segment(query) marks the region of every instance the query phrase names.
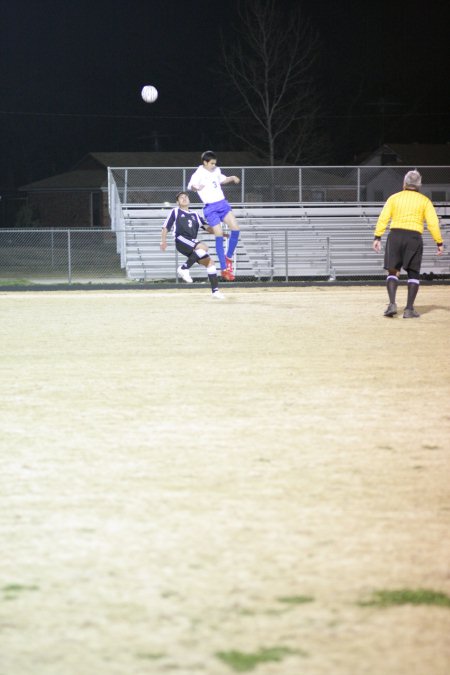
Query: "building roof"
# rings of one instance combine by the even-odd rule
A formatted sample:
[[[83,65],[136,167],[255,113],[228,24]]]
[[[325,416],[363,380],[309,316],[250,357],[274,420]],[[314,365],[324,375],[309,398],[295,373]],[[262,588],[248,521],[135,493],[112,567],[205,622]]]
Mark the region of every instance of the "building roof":
[[[20,191],[69,190],[93,190],[107,187],[107,167],[188,167],[194,169],[199,165],[201,152],[91,152],[79,160],[70,171],[43,179],[20,187]],[[252,166],[261,166],[261,161],[250,152],[236,151],[217,152],[221,167]]]
[[[440,144],[431,144],[413,143],[409,144],[393,143],[385,143],[374,151],[361,159],[361,164],[372,164],[410,166],[450,166],[450,143]]]
[[[52,176],[20,187],[19,191],[32,191],[79,190],[97,190],[107,185],[107,175],[105,169],[100,168],[96,170],[79,169]]]
[[[74,168],[81,167],[93,160],[106,167],[197,167],[201,162],[200,156],[202,152],[188,152],[181,151],[177,152],[91,152],[79,161]],[[262,161],[252,153],[244,151],[217,151],[218,163],[221,167],[230,166],[260,166]]]

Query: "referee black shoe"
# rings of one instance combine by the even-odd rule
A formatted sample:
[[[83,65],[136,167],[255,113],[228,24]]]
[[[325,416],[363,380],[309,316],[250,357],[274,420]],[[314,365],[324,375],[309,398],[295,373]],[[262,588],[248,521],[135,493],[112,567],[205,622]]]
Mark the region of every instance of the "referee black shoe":
[[[393,317],[396,313],[397,315],[397,307],[396,303],[389,303],[388,307],[387,308],[384,313],[384,316],[389,317]]]
[[[416,311],[414,309],[410,309],[406,308],[404,311],[403,316],[404,319],[413,318],[419,318],[420,316],[420,314]]]

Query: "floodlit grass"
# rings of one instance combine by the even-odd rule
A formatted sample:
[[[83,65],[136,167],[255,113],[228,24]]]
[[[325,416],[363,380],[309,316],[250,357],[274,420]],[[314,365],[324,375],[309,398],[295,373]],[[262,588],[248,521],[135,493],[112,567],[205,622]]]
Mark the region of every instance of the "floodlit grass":
[[[431,605],[443,607],[450,607],[450,597],[444,593],[426,589],[401,589],[397,590],[383,590],[374,592],[372,596],[369,600],[359,603],[363,606],[388,607],[409,604],[412,605]]]
[[[193,289],[29,291],[0,292],[2,327],[2,385],[0,475],[0,610],[2,675],[237,675],[449,675],[450,631],[448,552],[450,414],[445,405],[450,396],[450,299],[447,287],[425,287],[419,294],[420,321],[386,320],[384,288],[241,288],[224,285],[225,303],[212,303],[208,287],[195,284]],[[359,601],[393,601],[419,603],[388,609],[359,605]],[[432,589],[393,595],[386,595],[386,589]],[[399,303],[406,299],[406,283],[399,288]]]
[[[272,647],[263,649],[255,653],[246,653],[237,651],[219,652],[216,656],[236,672],[246,672],[254,670],[260,663],[275,662],[280,662],[287,656],[301,653],[297,650],[292,650],[285,647]],[[303,653],[302,655],[307,655]]]

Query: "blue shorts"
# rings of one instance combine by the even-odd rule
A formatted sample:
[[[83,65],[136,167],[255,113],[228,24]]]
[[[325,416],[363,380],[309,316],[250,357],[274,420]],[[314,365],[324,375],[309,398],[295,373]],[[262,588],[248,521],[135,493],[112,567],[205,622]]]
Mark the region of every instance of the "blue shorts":
[[[223,220],[226,215],[232,210],[230,205],[226,199],[221,200],[210,204],[205,204],[203,210],[205,218],[210,226],[219,225]]]

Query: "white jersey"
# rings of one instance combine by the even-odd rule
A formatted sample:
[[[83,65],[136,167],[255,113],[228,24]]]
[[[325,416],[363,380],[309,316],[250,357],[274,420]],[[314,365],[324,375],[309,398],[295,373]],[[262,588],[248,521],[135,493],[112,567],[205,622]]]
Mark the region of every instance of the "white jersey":
[[[203,165],[200,165],[190,179],[187,189],[192,189],[192,185],[203,185],[202,189],[198,191],[198,195],[204,204],[211,204],[225,199],[221,184],[226,180],[226,176],[221,171],[219,167],[216,167],[212,172],[205,169]]]

